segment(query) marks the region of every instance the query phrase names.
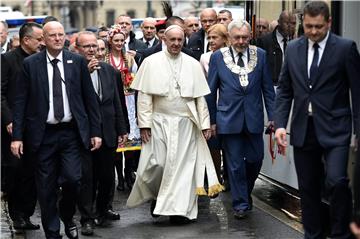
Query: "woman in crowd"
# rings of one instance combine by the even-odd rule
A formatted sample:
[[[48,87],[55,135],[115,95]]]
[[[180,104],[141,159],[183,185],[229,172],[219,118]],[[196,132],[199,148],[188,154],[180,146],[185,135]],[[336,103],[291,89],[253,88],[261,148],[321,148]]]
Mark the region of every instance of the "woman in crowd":
[[[109,50],[105,58],[105,61],[121,72],[122,78],[123,83],[127,109],[130,126],[130,132],[128,137],[129,141],[125,143],[125,147],[137,146],[141,145],[140,138],[140,133],[136,122],[135,99],[135,92],[130,87],[137,69],[137,66],[133,57],[125,52],[124,44],[126,38],[126,34],[119,25],[115,25],[109,30],[108,37]],[[135,176],[134,171],[136,171],[140,154],[139,150],[135,151],[128,151],[124,152],[125,159],[125,165],[124,174],[126,184],[130,191],[135,180]],[[119,159],[115,163],[116,170],[118,175],[118,183],[117,190],[124,191],[124,178],[122,172],[123,158],[121,153],[119,153]]]
[[[228,39],[228,35],[226,27],[222,24],[215,24],[209,28],[208,33],[208,40],[210,51],[205,53],[201,55],[200,62],[203,68],[204,72],[207,78],[208,73],[209,65],[210,58],[212,53],[221,48],[227,46],[229,42]],[[215,137],[216,135],[216,129],[212,129],[212,139],[208,140],[208,145],[211,153],[218,178],[221,179],[221,155],[220,151],[221,147],[220,144],[219,139]],[[225,185],[225,189],[228,189],[227,185]],[[225,165],[224,168],[225,171]]]

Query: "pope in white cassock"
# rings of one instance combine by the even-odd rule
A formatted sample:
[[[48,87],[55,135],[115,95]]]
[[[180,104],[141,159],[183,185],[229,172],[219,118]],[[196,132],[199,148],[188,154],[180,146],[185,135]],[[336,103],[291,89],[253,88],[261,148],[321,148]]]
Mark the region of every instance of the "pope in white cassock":
[[[127,202],[127,206],[134,207],[148,201],[152,200],[152,215],[172,216],[169,219],[179,217],[192,220],[197,218],[198,210],[198,195],[206,195],[213,196],[222,191],[222,187],[219,183],[206,141],[211,136],[209,113],[204,96],[211,93],[199,62],[187,55],[181,52],[185,34],[180,26],[172,25],[165,30],[165,43],[167,48],[145,59],[138,72],[131,88],[138,90],[138,122],[143,143],[136,180]],[[205,170],[208,183],[208,189],[206,193],[204,186]]]

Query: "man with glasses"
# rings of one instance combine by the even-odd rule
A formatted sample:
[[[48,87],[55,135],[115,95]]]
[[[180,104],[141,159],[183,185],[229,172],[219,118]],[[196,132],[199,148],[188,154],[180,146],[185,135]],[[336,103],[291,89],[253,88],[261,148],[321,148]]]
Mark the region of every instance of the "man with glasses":
[[[84,31],[79,33],[76,42],[78,53],[85,57],[88,63],[88,67],[95,92],[99,103],[103,127],[101,128],[103,143],[99,150],[92,152],[90,157],[84,159],[89,165],[87,172],[83,172],[83,177],[91,178],[91,168],[93,168],[94,188],[96,207],[97,221],[99,225],[105,225],[107,222],[107,213],[108,205],[111,200],[111,192],[115,179],[114,168],[114,164],[116,149],[118,145],[126,141],[127,136],[127,132],[125,120],[122,107],[117,86],[118,84],[122,84],[120,72],[116,70],[110,65],[104,62],[100,62],[96,57],[98,46],[96,36],[93,32]],[[86,221],[82,214],[82,235],[89,235],[93,234],[92,223],[89,216]],[[89,185],[91,187],[91,180],[84,180],[90,182]],[[92,195],[88,195],[91,201]],[[87,195],[82,195],[82,198]],[[89,205],[91,209],[91,203]]]
[[[263,140],[264,122],[264,100],[270,125],[272,124],[275,93],[273,87],[266,60],[265,51],[249,44],[251,37],[251,28],[248,22],[242,20],[238,21],[233,20],[228,26],[229,37],[231,46],[220,49],[212,54],[209,65],[208,78],[211,94],[206,97],[209,109],[211,125],[214,134],[221,134],[222,149],[226,157],[229,181],[231,189],[233,213],[235,218],[240,219],[244,218],[252,208],[252,202],[251,193],[261,168],[264,155],[264,144]]]
[[[43,31],[41,25],[31,22],[22,25],[19,32],[20,42],[20,47],[1,55],[1,120],[2,153],[3,153],[1,169],[2,169],[2,182],[6,188],[2,188],[8,196],[8,208],[10,217],[13,221],[13,225],[15,229],[27,229],[32,230],[41,228],[33,223],[29,219],[33,215],[36,204],[36,191],[33,170],[32,158],[26,153],[21,160],[17,159],[10,151],[10,146],[13,128],[13,106],[17,86],[16,82],[17,78],[21,71],[23,62],[26,57],[40,51]]]
[[[59,216],[65,225],[65,232],[68,238],[78,238],[77,226],[73,221],[76,203],[79,194],[83,156],[83,152],[91,147],[92,151],[100,148],[102,142],[101,135],[100,115],[99,106],[85,59],[64,49],[65,33],[62,24],[53,20],[44,25],[43,32],[46,49],[29,57],[24,60],[23,69],[17,80],[17,90],[14,103],[13,132],[11,146],[12,152],[19,160],[23,160],[23,153],[32,154],[34,158],[35,175],[39,203],[41,210],[41,219],[46,238],[61,238]],[[58,195],[60,191],[61,196],[58,203]]]
[[[211,8],[206,8],[200,12],[200,20],[202,27],[199,31],[195,33],[190,37],[187,47],[188,48],[192,50],[195,57],[199,62],[201,55],[205,52],[209,51],[209,46],[207,38],[207,31],[212,25],[216,24],[217,20],[217,14],[215,10]]]

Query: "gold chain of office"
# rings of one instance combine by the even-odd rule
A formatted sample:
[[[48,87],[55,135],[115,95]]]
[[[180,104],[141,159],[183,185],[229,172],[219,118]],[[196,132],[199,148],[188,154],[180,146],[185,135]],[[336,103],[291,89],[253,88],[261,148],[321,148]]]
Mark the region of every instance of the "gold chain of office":
[[[246,87],[249,83],[248,78],[248,74],[252,72],[255,68],[257,64],[257,47],[252,45],[249,45],[249,60],[247,66],[241,67],[236,64],[235,63],[231,54],[230,49],[229,47],[225,47],[220,49],[221,53],[222,53],[224,62],[228,69],[235,74],[239,75],[239,80],[242,87]]]

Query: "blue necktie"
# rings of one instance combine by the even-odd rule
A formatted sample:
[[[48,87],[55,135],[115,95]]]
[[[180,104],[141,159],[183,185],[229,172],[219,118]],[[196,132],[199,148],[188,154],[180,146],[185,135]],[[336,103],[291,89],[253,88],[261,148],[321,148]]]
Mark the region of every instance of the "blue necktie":
[[[318,43],[315,43],[313,46],[314,50],[314,54],[310,69],[310,71],[309,84],[312,85],[314,79],[315,79],[318,69],[319,53],[319,49],[318,51],[319,46]]]

